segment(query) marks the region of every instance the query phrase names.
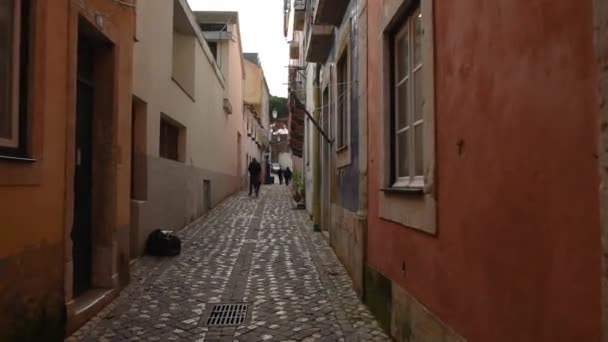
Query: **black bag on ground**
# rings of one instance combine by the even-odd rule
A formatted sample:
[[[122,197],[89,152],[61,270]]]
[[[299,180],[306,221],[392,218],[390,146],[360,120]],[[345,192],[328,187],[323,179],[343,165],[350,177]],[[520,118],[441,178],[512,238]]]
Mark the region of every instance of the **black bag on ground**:
[[[181,253],[181,239],[175,235],[172,231],[158,229],[152,232],[148,237],[146,246],[146,250],[149,255],[158,256],[175,256]]]

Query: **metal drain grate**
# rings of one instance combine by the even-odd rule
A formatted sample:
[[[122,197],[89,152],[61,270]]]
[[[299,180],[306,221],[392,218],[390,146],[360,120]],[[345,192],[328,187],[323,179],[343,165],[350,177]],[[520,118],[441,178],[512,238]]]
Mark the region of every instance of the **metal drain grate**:
[[[213,309],[211,313],[207,320],[207,326],[236,326],[244,323],[247,316],[248,304],[218,304],[213,307]]]

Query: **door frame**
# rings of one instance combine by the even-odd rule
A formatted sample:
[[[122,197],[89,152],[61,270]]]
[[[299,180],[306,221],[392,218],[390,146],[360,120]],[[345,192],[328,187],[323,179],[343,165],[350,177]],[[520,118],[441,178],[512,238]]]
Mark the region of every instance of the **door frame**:
[[[601,273],[602,291],[602,341],[608,341],[608,254],[608,3],[604,0],[593,0],[594,24],[594,39],[595,55],[597,63],[598,77],[597,81],[599,101],[598,140],[598,147],[599,171],[601,180],[599,189],[600,207],[600,218],[602,253],[602,269]]]
[[[75,176],[73,180],[74,186],[74,211],[71,235],[72,239],[73,267],[73,295],[77,296],[92,289],[92,214],[92,192],[93,170],[92,160],[93,156],[93,130],[95,86],[94,81],[94,69],[91,74],[78,72],[76,86],[76,126],[74,133],[76,137],[74,149],[71,153],[76,153]],[[77,69],[80,69],[80,64],[89,59],[87,63],[94,67],[96,58],[96,44],[86,37],[78,36],[78,46]]]
[[[130,215],[129,240],[129,258],[131,262],[141,257],[140,244],[141,239],[140,234],[140,213],[141,205],[148,200],[148,186],[147,161],[147,135],[148,103],[134,94],[132,95],[131,116],[131,138],[130,180],[131,186],[130,191],[131,211]]]
[[[103,43],[104,47],[96,56],[95,86],[93,118],[92,151],[93,156],[92,217],[92,250],[91,283],[92,289],[116,289],[118,285],[115,238],[114,229],[117,225],[116,204],[117,174],[116,165],[118,160],[117,141],[117,102],[118,96],[116,83],[118,58],[116,39],[118,32],[110,26],[100,27],[96,25],[94,15],[82,9],[78,4],[71,1],[68,22],[68,68],[67,101],[68,105],[66,130],[65,177],[64,249],[65,263],[64,269],[65,273],[64,280],[65,299],[69,318],[75,314],[75,299],[73,295],[73,263],[71,234],[74,214],[75,169],[76,127],[76,117],[78,46],[79,33],[85,30],[90,39]]]

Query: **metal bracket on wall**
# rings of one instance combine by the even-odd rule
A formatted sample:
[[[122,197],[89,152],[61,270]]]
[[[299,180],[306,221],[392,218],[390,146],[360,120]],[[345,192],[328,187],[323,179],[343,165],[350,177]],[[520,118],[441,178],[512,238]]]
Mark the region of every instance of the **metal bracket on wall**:
[[[305,113],[307,117],[311,120],[315,127],[316,127],[327,142],[328,144],[333,145],[333,141],[330,139],[326,133],[314,118],[305,108],[298,108],[301,110]]]

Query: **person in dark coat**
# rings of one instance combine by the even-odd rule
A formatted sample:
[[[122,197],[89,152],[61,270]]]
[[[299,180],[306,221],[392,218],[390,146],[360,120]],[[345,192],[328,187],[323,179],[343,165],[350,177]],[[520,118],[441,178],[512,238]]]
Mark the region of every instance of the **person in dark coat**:
[[[252,194],[252,191],[255,190],[256,197],[259,197],[260,183],[261,165],[254,157],[253,159],[248,166],[248,170],[250,177],[249,196],[253,195]]]
[[[278,168],[280,169],[277,172],[277,173],[279,180],[280,184],[283,184],[284,174],[284,172],[282,168]]]
[[[286,185],[289,186],[289,183],[292,177],[292,172],[288,166],[284,172],[284,176]]]

